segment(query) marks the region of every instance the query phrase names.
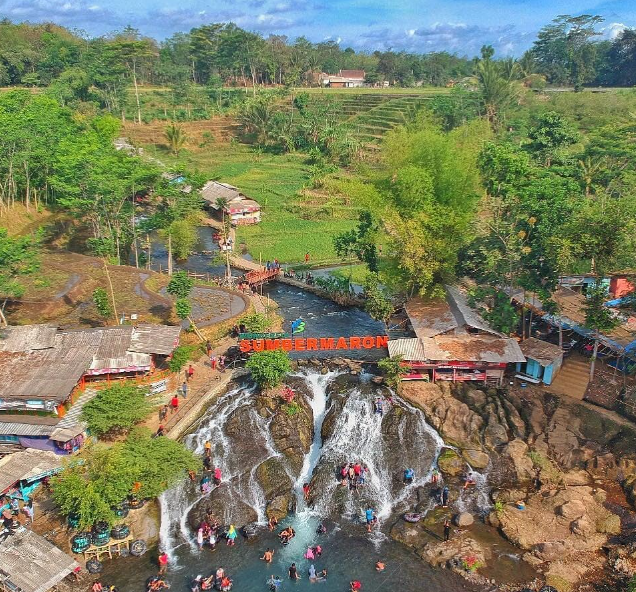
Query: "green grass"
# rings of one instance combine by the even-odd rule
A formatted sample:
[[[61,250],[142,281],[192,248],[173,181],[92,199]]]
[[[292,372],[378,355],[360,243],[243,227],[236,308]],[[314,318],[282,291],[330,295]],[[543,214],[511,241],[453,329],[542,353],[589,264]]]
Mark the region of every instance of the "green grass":
[[[249,147],[238,143],[195,153],[184,153],[180,161],[191,168],[236,186],[248,196],[259,202],[262,207],[262,219],[261,224],[237,228],[237,242],[246,244],[248,251],[254,259],[271,260],[277,258],[281,263],[294,264],[304,260],[305,253],[309,252],[313,264],[333,263],[338,261],[332,243],[334,235],[353,228],[359,212],[353,205],[324,203],[306,207],[297,195],[309,179],[309,166],[305,164],[306,156],[302,154],[282,154],[258,153]],[[157,156],[168,165],[176,161],[165,152],[158,152]]]

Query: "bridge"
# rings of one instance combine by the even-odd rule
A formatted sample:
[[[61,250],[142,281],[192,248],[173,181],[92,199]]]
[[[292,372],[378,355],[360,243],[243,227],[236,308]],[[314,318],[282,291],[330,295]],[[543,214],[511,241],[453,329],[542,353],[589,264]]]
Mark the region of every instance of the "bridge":
[[[258,270],[253,270],[246,273],[245,277],[247,281],[250,286],[259,286],[277,278],[280,272],[280,269],[268,270],[262,268]]]

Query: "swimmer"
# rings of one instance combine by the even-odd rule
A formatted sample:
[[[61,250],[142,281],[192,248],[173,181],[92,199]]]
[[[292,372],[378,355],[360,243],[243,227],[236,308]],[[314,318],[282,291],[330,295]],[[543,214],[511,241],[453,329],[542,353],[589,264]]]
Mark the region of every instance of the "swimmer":
[[[380,560],[378,560],[375,565],[375,569],[379,572],[384,571],[385,567],[385,563]]]
[[[263,560],[268,563],[271,563],[274,554],[274,550],[268,548],[260,559]]]

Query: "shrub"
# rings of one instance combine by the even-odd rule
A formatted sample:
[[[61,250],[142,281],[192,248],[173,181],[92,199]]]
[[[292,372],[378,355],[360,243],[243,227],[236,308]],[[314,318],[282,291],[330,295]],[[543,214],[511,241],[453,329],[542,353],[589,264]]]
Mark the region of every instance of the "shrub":
[[[111,386],[101,391],[82,408],[82,419],[86,421],[90,432],[98,436],[123,432],[127,431],[146,417],[152,411],[152,406],[146,399],[146,390],[132,384],[123,383]]]
[[[302,409],[300,405],[295,401],[286,404],[282,406],[283,411],[289,416],[291,417],[297,415]]]
[[[272,388],[280,384],[284,376],[291,371],[291,364],[287,353],[281,350],[272,350],[259,352],[252,355],[246,364],[251,373],[253,378],[261,388]]]
[[[179,346],[174,350],[171,358],[168,362],[168,366],[171,372],[179,372],[182,368],[190,359],[192,355],[198,348],[196,345],[192,345],[188,346]]]
[[[401,365],[402,360],[402,356],[394,356],[390,358],[384,358],[378,362],[378,368],[384,373],[386,382],[391,388],[398,389],[401,383],[401,376],[407,373],[408,371],[405,367]]]
[[[267,317],[267,316],[261,313],[252,313],[241,318],[240,323],[245,325],[247,332],[252,333],[259,333],[266,332],[271,326],[271,321]]]

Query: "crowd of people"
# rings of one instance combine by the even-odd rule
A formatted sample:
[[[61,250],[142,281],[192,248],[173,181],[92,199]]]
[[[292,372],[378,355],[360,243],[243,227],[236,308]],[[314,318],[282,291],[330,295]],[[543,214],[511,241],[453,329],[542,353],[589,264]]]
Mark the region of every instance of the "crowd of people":
[[[350,491],[358,494],[358,488],[365,485],[367,476],[369,470],[367,466],[359,462],[349,462],[342,466],[339,473],[339,477],[342,486],[348,486]]]
[[[223,567],[218,567],[209,577],[205,578],[201,575],[197,576],[192,583],[191,588],[191,592],[201,592],[213,589],[223,592],[229,592],[233,586],[233,581],[225,571]]]

